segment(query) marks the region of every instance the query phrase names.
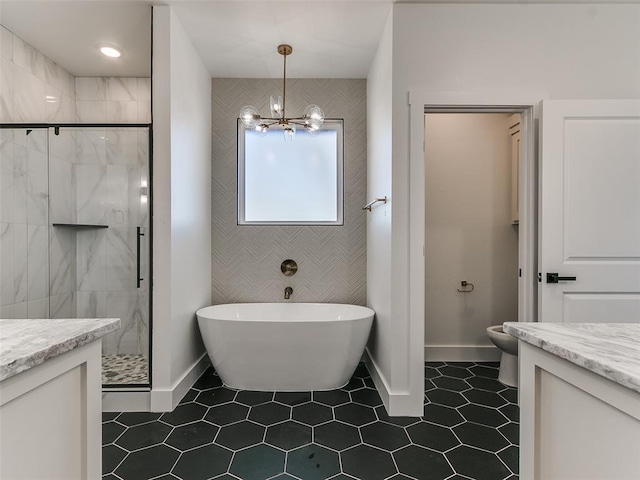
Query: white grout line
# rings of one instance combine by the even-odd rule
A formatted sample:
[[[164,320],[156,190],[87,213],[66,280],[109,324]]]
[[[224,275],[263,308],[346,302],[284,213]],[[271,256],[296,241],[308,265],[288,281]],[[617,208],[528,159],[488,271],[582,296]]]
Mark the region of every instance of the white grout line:
[[[482,378],[488,380],[495,380],[494,378],[477,375],[463,379],[458,377],[451,377],[442,372],[437,368],[449,367],[467,371],[473,374],[472,367],[477,366],[497,370],[497,367],[480,363],[470,363],[469,367],[463,367],[446,363],[439,363],[437,367],[433,367],[441,376],[430,379],[430,381],[444,377],[462,381],[470,387],[462,391],[451,390],[435,386],[434,388],[460,395],[469,403],[456,407],[433,402],[427,397],[428,390],[425,390],[425,406],[432,404],[442,408],[448,408],[460,414],[459,409],[471,405],[496,411],[507,421],[497,427],[474,422],[466,419],[464,415],[462,420],[454,426],[466,423],[478,425],[497,431],[508,444],[496,452],[464,443],[453,429],[454,427],[428,420],[422,417],[407,425],[398,425],[389,420],[381,420],[380,405],[369,405],[353,400],[353,393],[369,388],[363,378],[357,377],[363,386],[350,390],[342,390],[350,401],[333,405],[323,403],[316,400],[316,392],[311,392],[310,399],[298,405],[292,405],[275,399],[278,392],[271,392],[270,400],[266,400],[253,405],[246,404],[238,400],[239,390],[229,389],[234,392],[231,400],[226,401],[219,404],[209,405],[203,404],[197,401],[198,397],[204,398],[201,394],[221,387],[215,387],[211,389],[201,390],[193,389],[196,393],[192,400],[181,405],[192,403],[205,408],[202,418],[190,421],[175,426],[168,423],[162,416],[155,420],[150,420],[136,425],[130,426],[121,423],[122,413],[117,414],[113,419],[107,420],[102,423],[112,422],[125,428],[123,431],[115,437],[114,441],[107,445],[112,445],[125,453],[124,457],[117,465],[114,470],[120,467],[129,456],[130,452],[116,443],[129,429],[155,422],[170,427],[171,429],[161,444],[166,446],[179,453],[178,457],[170,471],[176,466],[184,453],[205,446],[212,444],[231,452],[231,459],[226,473],[237,479],[237,476],[229,473],[237,452],[217,443],[222,429],[246,421],[253,423],[264,429],[261,444],[267,445],[285,454],[285,473],[293,477],[298,478],[286,471],[289,451],[280,447],[266,443],[268,428],[291,421],[312,429],[311,444],[301,445],[298,449],[315,443],[316,428],[334,421],[357,429],[360,443],[346,449],[341,452],[330,447],[320,445],[324,448],[337,454],[342,474],[351,478],[356,478],[343,472],[342,453],[358,446],[363,445],[391,455],[395,468],[399,472],[398,464],[393,454],[409,446],[432,451],[444,456],[451,469],[456,472],[446,454],[464,445],[469,448],[489,454],[495,455],[501,464],[505,466],[510,473],[512,471],[497,454],[514,447],[519,449],[519,446],[512,443],[498,428],[511,424],[518,426],[518,422],[512,421],[502,412],[501,408],[512,408],[511,405],[518,407],[502,394],[510,391],[509,386],[498,391],[470,386],[466,380],[473,378]],[[185,450],[181,450],[166,443],[170,435],[178,428],[196,423],[201,421],[218,428],[212,442]],[[410,428],[420,424],[421,422],[447,429],[452,432],[459,444],[443,452],[415,443],[408,432]],[[400,446],[394,450],[387,450],[365,442],[361,429],[376,422],[402,429],[409,441],[407,445]],[[311,402],[318,404],[330,409],[332,418],[315,425],[309,425],[304,422],[298,421],[293,418],[293,409],[305,405]],[[225,425],[218,425],[206,419],[211,409],[234,403],[247,408],[245,418]],[[263,425],[249,418],[254,408],[271,403],[289,408],[289,417],[269,425]],[[359,407],[373,409],[375,419],[360,425],[355,425],[344,420],[336,418],[336,409],[349,403]],[[506,403],[499,407],[495,407],[474,402],[468,399],[463,393],[472,390],[484,391],[501,397]],[[137,452],[151,448],[159,444],[155,444],[132,451]],[[255,446],[251,445],[238,450],[240,452]],[[278,473],[272,479],[282,474]]]

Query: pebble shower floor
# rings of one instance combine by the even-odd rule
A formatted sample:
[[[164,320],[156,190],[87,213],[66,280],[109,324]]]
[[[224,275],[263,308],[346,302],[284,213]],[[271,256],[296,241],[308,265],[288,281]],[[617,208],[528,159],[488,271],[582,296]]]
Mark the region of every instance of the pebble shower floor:
[[[332,391],[295,393],[238,391],[224,387],[212,368],[206,371],[173,412],[161,414],[147,413],[103,413],[103,480],[204,480],[208,479],[237,480],[295,479],[306,480],[396,480],[409,479],[424,480],[465,479],[490,480],[517,479],[519,419],[516,389],[507,387],[497,381],[498,363],[429,362],[425,366],[425,405],[423,417],[388,417],[366,368],[362,363],[344,388]]]

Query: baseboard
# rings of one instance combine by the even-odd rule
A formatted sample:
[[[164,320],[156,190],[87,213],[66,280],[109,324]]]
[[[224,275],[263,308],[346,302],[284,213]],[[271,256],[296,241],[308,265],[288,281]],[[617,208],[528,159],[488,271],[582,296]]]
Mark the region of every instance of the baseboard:
[[[103,390],[102,397],[102,412],[146,412],[150,411],[150,391],[132,391],[124,389],[122,390]]]
[[[423,391],[419,392],[420,402],[416,402],[416,399],[410,395],[410,392],[394,392],[390,389],[384,376],[367,348],[364,354],[364,360],[372,379],[381,398],[384,406],[389,416],[404,416],[417,417],[423,415],[422,401],[423,399]]]
[[[501,357],[501,350],[492,345],[485,346],[449,345],[441,345],[433,346],[425,345],[425,361],[499,361]]]
[[[162,412],[173,411],[178,404],[201,375],[210,365],[210,361],[208,356],[205,352],[185,373],[170,389],[162,389],[152,388],[150,400],[150,411],[155,412]]]
[[[192,366],[183,376],[173,389],[172,400],[172,410],[175,408],[200,377],[211,364],[210,360],[206,352]]]
[[[366,347],[363,357],[365,363],[382,401],[388,413],[389,407],[390,390],[379,368],[373,359],[368,349]]]

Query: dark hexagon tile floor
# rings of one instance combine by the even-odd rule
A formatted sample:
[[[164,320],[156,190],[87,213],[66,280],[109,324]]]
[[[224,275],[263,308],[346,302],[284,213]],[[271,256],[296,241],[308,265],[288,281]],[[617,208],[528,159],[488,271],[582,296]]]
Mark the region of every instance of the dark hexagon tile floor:
[[[519,410],[517,404],[517,390],[497,382],[498,364],[486,362],[426,362],[425,367],[425,409],[422,417],[388,417],[364,364],[358,366],[350,382],[341,389],[327,392],[262,392],[238,391],[224,387],[213,369],[207,370],[173,412],[161,414],[139,413],[103,413],[103,480],[446,480],[510,480],[518,478],[518,454]]]

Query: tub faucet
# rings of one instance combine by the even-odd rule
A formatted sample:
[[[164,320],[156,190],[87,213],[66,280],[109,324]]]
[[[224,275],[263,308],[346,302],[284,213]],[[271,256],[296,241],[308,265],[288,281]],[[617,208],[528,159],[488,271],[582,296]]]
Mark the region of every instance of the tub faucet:
[[[292,287],[286,287],[284,291],[284,298],[285,300],[290,299],[290,297],[293,292],[293,291]]]

